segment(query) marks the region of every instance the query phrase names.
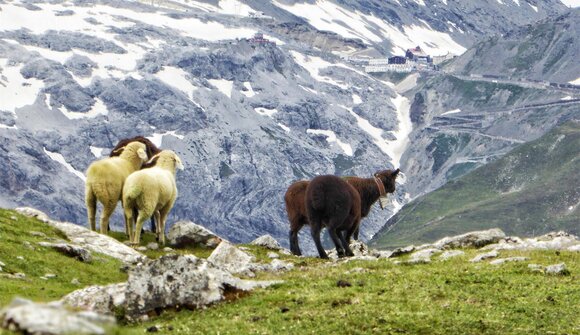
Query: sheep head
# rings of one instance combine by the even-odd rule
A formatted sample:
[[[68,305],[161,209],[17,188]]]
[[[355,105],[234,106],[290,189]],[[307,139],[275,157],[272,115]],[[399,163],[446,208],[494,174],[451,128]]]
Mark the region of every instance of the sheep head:
[[[147,149],[146,145],[140,142],[132,142],[123,147],[114,151],[117,152],[120,150],[120,157],[129,159],[134,157],[138,157],[141,161],[141,163],[145,162],[148,158],[146,150]]]
[[[183,170],[184,168],[183,164],[180,158],[173,151],[169,150],[162,150],[161,152],[153,156],[145,165],[148,166],[152,166],[152,165],[167,169],[169,169],[174,172],[176,169]]]

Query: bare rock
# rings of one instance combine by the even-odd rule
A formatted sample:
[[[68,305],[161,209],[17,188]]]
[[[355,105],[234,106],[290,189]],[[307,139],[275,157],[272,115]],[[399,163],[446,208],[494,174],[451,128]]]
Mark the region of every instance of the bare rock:
[[[557,264],[546,266],[545,271],[546,274],[553,275],[569,275],[570,273],[565,264],[566,263],[559,263],[561,264]]]
[[[440,252],[440,249],[431,248],[429,249],[423,249],[415,252],[411,254],[409,259],[406,263],[413,264],[423,263],[427,263],[431,262],[431,256],[436,253]]]
[[[350,247],[353,252],[354,256],[369,256],[370,252],[368,247],[364,242],[356,240],[352,240],[350,244]],[[326,251],[330,259],[338,259],[337,253],[335,248]]]
[[[103,286],[96,285],[77,290],[67,295],[61,299],[62,304],[83,310],[93,311],[107,315],[114,315],[114,311],[118,308],[124,306],[125,300],[126,283],[122,283]]]
[[[538,237],[521,239],[516,237],[508,237],[500,241],[496,244],[488,245],[485,249],[504,250],[565,250],[576,251],[580,250],[580,241],[577,236],[561,231],[559,232],[552,232]]]
[[[495,250],[493,250],[489,252],[476,255],[475,257],[470,260],[470,262],[474,263],[479,262],[486,259],[494,258],[498,257],[499,253]]]
[[[464,234],[456,236],[443,238],[434,243],[434,247],[441,249],[447,249],[471,247],[480,248],[485,246],[489,244],[496,243],[506,236],[502,230],[498,228],[494,228],[488,230],[471,232]]]
[[[134,263],[146,258],[144,255],[131,248],[111,237],[94,232],[84,227],[70,223],[51,220],[47,215],[42,212],[32,208],[22,207],[15,210],[26,216],[36,218],[44,222],[62,232],[72,244],[80,246],[94,252],[104,254],[123,261],[123,262]]]
[[[152,242],[148,243],[146,247],[148,248],[146,249],[153,250],[158,250],[159,248],[159,244],[155,242]]]
[[[64,243],[39,242],[38,244],[41,246],[54,249],[61,253],[74,258],[78,260],[83,262],[87,262],[87,263],[92,261],[92,256],[90,251],[82,247],[70,244]]]
[[[529,260],[529,258],[527,257],[510,257],[506,258],[496,259],[490,262],[491,265],[500,265],[509,262],[520,262]]]
[[[17,298],[8,306],[0,312],[0,319],[2,319],[2,327],[9,330],[30,334],[105,334],[107,329],[115,325],[115,318],[99,315],[93,312],[89,313],[85,312],[74,312],[57,303],[43,304]]]
[[[266,248],[274,250],[278,250],[283,249],[277,241],[271,236],[267,234],[262,236],[261,236],[252,241],[250,244],[255,245],[261,246]]]
[[[415,251],[415,246],[411,245],[410,246],[399,248],[394,249],[392,252],[390,257],[397,257],[403,255],[408,254],[414,251]]]
[[[269,269],[273,272],[288,271],[294,268],[294,264],[292,263],[283,261],[278,259],[274,259],[269,265]]]
[[[168,241],[171,246],[177,248],[199,246],[203,246],[209,248],[214,248],[220,244],[223,239],[218,236],[211,231],[204,227],[196,224],[190,221],[177,221],[170,229],[168,233]]]
[[[277,253],[273,252],[269,252],[267,255],[269,258],[273,259],[277,259],[281,256]]]
[[[448,251],[444,251],[439,257],[440,260],[444,261],[455,257],[460,256],[465,254],[465,252],[461,250],[446,250]]]
[[[219,245],[208,258],[209,261],[218,266],[233,274],[246,274],[254,269],[254,263],[255,257],[237,248],[227,241],[222,241]]]
[[[167,255],[158,259],[139,264],[129,273],[125,297],[126,318],[131,319],[136,319],[143,315],[159,309],[178,306],[189,308],[199,308],[223,299],[225,291],[247,291],[259,287],[266,287],[280,281],[256,281],[242,280],[221,269],[214,266],[209,262],[191,255]]]

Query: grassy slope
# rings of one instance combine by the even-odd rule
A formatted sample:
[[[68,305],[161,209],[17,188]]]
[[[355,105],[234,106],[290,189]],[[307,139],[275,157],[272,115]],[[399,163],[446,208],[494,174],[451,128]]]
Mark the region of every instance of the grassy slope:
[[[358,261],[337,265],[314,258],[282,257],[295,263],[297,269],[281,275],[260,274],[259,279],[284,279],[285,283],[237,297],[202,310],[168,311],[144,324],[121,325],[114,333],[121,334],[143,334],[146,328],[157,324],[165,334],[303,334],[307,333],[328,334],[332,333],[349,334],[450,334],[469,333],[474,334],[579,333],[580,295],[580,253],[546,251],[542,252],[509,252],[501,256],[522,255],[530,257],[532,262],[547,265],[565,261],[572,275],[552,277],[530,272],[525,264],[508,264],[498,267],[487,264],[473,264],[466,261],[478,252],[467,249],[466,255],[449,261],[410,266],[394,264],[387,260],[372,262]],[[0,278],[0,303],[5,304],[16,295],[40,301],[54,300],[77,288],[69,283],[72,278],[80,278],[83,285],[112,283],[124,280],[126,275],[119,271],[119,263],[104,256],[91,264],[84,264],[44,248],[28,249],[22,246],[23,241],[37,242],[38,238],[30,236],[29,231],[41,231],[52,237],[59,237],[52,229],[35,220],[25,218],[11,211],[0,210],[0,259],[6,263],[5,272],[23,272],[27,274],[27,280]],[[262,260],[266,259],[266,250],[251,246],[250,250]],[[59,274],[57,278],[45,281],[38,278],[48,272]],[[352,283],[352,287],[337,287],[339,278]],[[25,262],[17,261],[13,256],[24,254]],[[347,273],[356,268],[363,271]],[[207,255],[207,250],[202,250],[200,255]],[[184,252],[199,253],[198,249]]]
[[[388,226],[376,235],[371,244],[376,247],[390,247],[429,242],[445,236],[494,227],[499,227],[507,233],[522,236],[536,235],[555,230],[564,230],[580,235],[580,208],[578,204],[580,197],[578,182],[580,178],[580,123],[570,122],[553,130],[538,140],[522,145],[500,159],[477,169],[467,175],[452,181],[435,191],[416,199],[407,205],[394,217],[389,221]]]

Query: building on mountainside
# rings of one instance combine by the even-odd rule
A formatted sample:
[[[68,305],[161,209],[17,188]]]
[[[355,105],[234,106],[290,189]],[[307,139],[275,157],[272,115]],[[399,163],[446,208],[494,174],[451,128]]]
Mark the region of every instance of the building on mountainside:
[[[395,56],[388,58],[388,63],[391,64],[406,64],[407,60],[406,57],[400,56]]]
[[[275,46],[276,44],[276,42],[270,40],[264,37],[262,33],[257,33],[251,38],[246,40],[249,42],[253,44],[273,45]]]
[[[432,58],[421,49],[419,45],[416,47],[411,49],[407,49],[405,57],[410,60],[414,61],[418,63],[432,64],[433,62]]]

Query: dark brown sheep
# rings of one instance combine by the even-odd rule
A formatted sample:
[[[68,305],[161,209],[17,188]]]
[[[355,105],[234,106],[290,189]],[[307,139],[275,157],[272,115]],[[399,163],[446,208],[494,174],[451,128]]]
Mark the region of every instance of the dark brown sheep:
[[[380,196],[386,196],[387,193],[393,193],[395,190],[395,181],[400,169],[393,170],[385,170],[377,172],[370,178],[348,177],[343,178],[356,189],[360,195],[361,199],[361,218],[368,216],[372,205],[378,200]],[[297,255],[301,255],[298,240],[298,233],[304,225],[308,225],[305,203],[306,189],[308,185],[309,181],[305,180],[301,180],[290,185],[284,197],[288,217],[290,224],[289,241],[290,239],[290,248],[293,254]],[[384,191],[379,189],[379,184],[376,182],[377,178],[381,181]],[[358,228],[354,233],[354,238],[358,240]]]
[[[306,199],[305,204],[308,220],[311,229],[311,233],[319,254],[320,258],[328,258],[320,240],[320,232],[323,227],[326,227],[333,242],[336,248],[338,257],[350,256],[354,255],[349,245],[351,236],[358,227],[361,217],[361,199],[357,190],[342,178],[332,175],[322,175],[314,178],[308,185],[306,191]]]

